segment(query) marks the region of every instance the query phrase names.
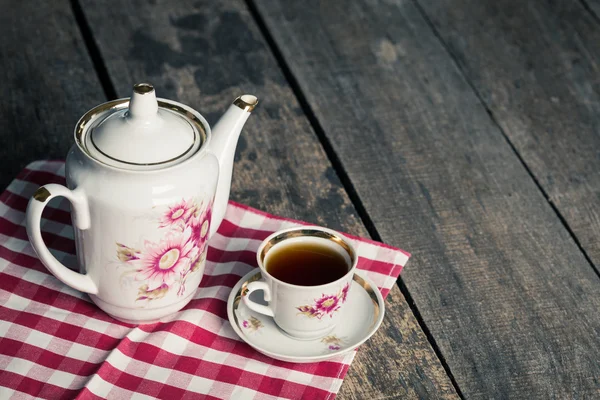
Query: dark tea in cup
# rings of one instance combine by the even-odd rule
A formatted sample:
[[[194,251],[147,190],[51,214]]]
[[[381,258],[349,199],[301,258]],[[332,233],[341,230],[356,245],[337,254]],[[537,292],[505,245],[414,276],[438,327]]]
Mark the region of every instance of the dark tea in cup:
[[[265,258],[264,262],[267,272],[275,278],[283,282],[300,286],[316,286],[334,282],[347,274],[351,266],[349,257],[344,255],[324,241],[320,241],[283,243],[273,247]]]

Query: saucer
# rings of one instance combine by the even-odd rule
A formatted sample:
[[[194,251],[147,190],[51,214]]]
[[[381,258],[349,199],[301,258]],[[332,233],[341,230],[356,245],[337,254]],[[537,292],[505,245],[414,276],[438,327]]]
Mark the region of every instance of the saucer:
[[[271,317],[251,311],[241,300],[241,289],[244,282],[259,280],[261,276],[260,270],[254,270],[247,274],[234,286],[228,300],[227,306],[228,318],[235,332],[249,345],[261,353],[278,360],[297,363],[305,363],[316,362],[332,358],[351,351],[370,338],[380,326],[384,316],[384,301],[376,285],[363,276],[355,273],[351,289],[342,319],[332,332],[322,338],[311,340],[300,340],[292,338],[281,331]],[[262,292],[258,291],[251,294],[253,300],[261,304],[267,304],[262,297]]]

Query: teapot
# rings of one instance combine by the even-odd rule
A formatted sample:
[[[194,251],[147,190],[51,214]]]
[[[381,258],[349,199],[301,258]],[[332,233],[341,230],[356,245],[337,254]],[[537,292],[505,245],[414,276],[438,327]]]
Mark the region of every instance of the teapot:
[[[120,99],[101,104],[84,114],[75,127],[75,142],[67,156],[65,170],[67,187],[57,184],[48,184],[39,188],[29,201],[26,213],[26,226],[29,239],[40,260],[50,272],[66,285],[86,293],[99,308],[118,320],[135,324],[154,322],[183,308],[193,297],[203,276],[209,240],[216,232],[224,216],[228,202],[235,149],[242,128],[258,101],[255,96],[246,94],[237,98],[211,130],[203,116],[192,108],[171,100],[157,98],[154,87],[146,82],[134,85],[131,98]],[[43,209],[53,197],[65,197],[70,203],[79,272],[67,268],[52,255],[42,239],[40,224]]]

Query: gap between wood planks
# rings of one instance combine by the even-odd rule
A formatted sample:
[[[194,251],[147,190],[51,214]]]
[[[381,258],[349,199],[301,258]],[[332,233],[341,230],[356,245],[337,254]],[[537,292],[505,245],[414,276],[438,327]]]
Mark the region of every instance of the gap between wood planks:
[[[531,170],[516,148],[503,128],[498,122],[488,105],[461,66],[459,62],[430,19],[417,0],[412,0],[415,6],[426,22],[429,27],[448,55],[462,76],[481,103],[492,122],[497,127],[508,144],[528,174],[542,194],[581,252],[589,265],[600,279],[600,268],[598,270],[564,217],[560,212]],[[587,5],[584,0],[581,0],[583,7],[587,10],[598,20],[598,18],[592,10]]]
[[[317,137],[357,212],[362,222],[372,239],[382,243],[381,237],[367,212],[350,179],[318,120],[312,110],[291,71],[274,41],[252,0],[245,0],[247,6],[269,47],[308,120],[316,133]],[[78,0],[69,0],[72,10],[97,76],[100,82],[107,100],[113,100],[118,98],[114,85],[100,51],[93,37],[91,29]],[[425,323],[411,295],[403,281],[400,277],[397,282],[399,287],[409,306],[451,382],[460,399],[465,399],[449,367],[434,338]]]
[[[580,0],[581,3],[584,9],[589,12],[596,21],[596,22],[600,23],[600,18],[596,13],[592,7],[588,4],[587,0]]]
[[[313,128],[326,154],[356,210],[359,217],[373,240],[383,243],[382,239],[343,166],[331,143],[327,137],[320,123],[312,110],[291,70],[270,33],[253,0],[245,0],[246,4],[260,31],[266,41],[284,76],[291,88],[308,120]],[[456,392],[460,398],[464,400],[464,396],[433,336],[424,321],[408,289],[400,276],[397,283],[409,306],[450,380]]]
[[[107,69],[101,54],[94,40],[92,32],[79,3],[77,0],[70,0],[70,4],[77,24],[79,28],[86,47],[96,73],[106,97],[107,101],[114,100],[118,98],[114,85],[111,80]]]

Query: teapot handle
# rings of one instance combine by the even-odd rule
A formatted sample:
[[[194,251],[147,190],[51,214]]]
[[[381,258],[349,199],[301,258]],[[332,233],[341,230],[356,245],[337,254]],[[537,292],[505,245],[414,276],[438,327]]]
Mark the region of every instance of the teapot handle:
[[[81,274],[71,270],[58,261],[50,252],[44,242],[42,237],[40,224],[43,210],[50,200],[55,197],[61,196],[67,198],[71,203],[73,207],[73,221],[77,228],[84,230],[89,228],[90,224],[90,217],[87,199],[83,192],[76,189],[72,191],[64,186],[56,184],[49,184],[39,188],[30,200],[26,212],[26,227],[28,236],[32,246],[41,261],[52,274],[65,284],[77,290],[95,295],[98,291],[97,286],[89,275]]]

